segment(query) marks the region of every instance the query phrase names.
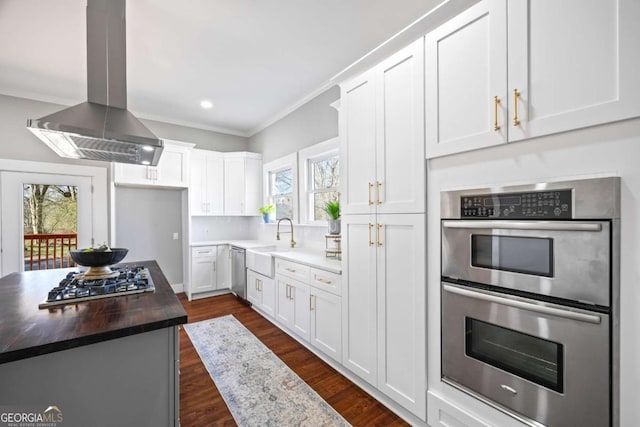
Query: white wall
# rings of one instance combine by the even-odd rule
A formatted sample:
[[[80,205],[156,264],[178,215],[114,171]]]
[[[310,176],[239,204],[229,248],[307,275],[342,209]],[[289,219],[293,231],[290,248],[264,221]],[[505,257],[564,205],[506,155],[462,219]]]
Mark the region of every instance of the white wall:
[[[210,217],[199,216],[191,218],[191,242],[218,240],[249,240],[256,239],[258,218],[256,217],[236,217],[220,216]]]
[[[429,340],[428,377],[429,389],[439,394],[445,394],[453,403],[469,408],[489,420],[495,419],[495,413],[474,399],[445,385],[440,381],[440,191],[450,189],[539,182],[608,175],[620,176],[622,181],[621,196],[621,361],[621,426],[637,425],[640,415],[637,392],[640,388],[640,342],[637,332],[640,322],[640,229],[638,222],[640,215],[640,119],[627,121],[561,134],[435,159],[428,162],[428,219],[427,223],[428,313],[428,332]]]

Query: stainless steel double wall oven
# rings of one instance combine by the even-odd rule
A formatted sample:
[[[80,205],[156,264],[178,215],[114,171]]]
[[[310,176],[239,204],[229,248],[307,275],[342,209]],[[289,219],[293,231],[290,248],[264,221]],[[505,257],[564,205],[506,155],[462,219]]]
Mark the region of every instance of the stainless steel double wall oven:
[[[531,425],[564,426],[596,426],[617,425],[614,408],[616,403],[618,330],[620,178],[592,179],[441,193],[442,241],[442,380]]]

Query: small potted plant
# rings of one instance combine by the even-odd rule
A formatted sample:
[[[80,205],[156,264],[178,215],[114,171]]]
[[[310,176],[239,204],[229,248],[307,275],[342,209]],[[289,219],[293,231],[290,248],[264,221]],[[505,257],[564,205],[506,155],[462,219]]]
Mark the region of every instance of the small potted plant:
[[[328,222],[329,234],[335,235],[339,235],[341,231],[340,212],[340,201],[330,201],[325,204],[324,211],[328,214],[329,218]]]
[[[275,205],[271,204],[269,204],[259,208],[259,210],[262,215],[265,224],[266,223],[270,223],[271,221],[271,214],[275,212]]]

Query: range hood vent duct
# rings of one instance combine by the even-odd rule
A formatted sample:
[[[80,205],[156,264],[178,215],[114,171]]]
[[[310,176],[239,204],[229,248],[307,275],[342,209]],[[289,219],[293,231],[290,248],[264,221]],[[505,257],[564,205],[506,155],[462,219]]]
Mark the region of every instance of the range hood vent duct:
[[[59,155],[63,157],[150,165],[157,165],[163,149],[163,142],[159,139],[131,113],[127,109],[126,80],[126,39],[125,0],[87,0],[87,62],[88,101],[35,120],[28,120],[27,128]]]

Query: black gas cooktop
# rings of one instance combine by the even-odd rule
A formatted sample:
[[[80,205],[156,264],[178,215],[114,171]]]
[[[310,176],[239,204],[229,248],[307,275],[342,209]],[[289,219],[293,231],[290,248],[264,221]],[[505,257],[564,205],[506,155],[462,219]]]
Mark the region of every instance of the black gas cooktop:
[[[58,305],[70,304],[90,300],[148,292],[153,292],[155,288],[148,269],[140,266],[130,267],[111,267],[115,277],[85,279],[81,272],[71,272],[55,287],[48,294],[48,298],[39,304],[39,308],[46,308]]]

